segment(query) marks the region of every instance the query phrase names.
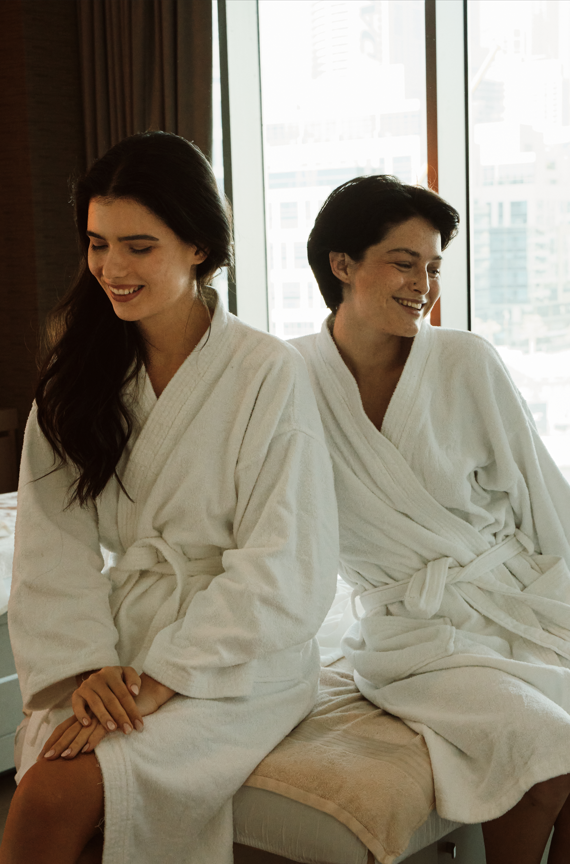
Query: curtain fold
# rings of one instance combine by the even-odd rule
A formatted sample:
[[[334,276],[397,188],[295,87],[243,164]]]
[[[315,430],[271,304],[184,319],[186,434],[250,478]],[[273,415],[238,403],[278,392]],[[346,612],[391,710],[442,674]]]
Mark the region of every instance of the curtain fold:
[[[160,129],[182,135],[195,143],[210,158],[212,139],[212,21],[210,0],[78,0],[78,15],[87,164],[102,155],[111,146],[128,135],[151,129]]]

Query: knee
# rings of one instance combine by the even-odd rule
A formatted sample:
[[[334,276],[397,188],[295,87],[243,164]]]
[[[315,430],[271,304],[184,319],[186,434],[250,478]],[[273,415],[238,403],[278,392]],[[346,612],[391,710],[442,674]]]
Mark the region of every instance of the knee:
[[[103,808],[103,793],[101,773],[94,754],[88,754],[71,761],[57,760],[51,762],[41,761],[32,766],[23,777],[14,796],[14,803],[20,812],[31,813],[55,824],[63,818],[69,819],[73,814],[80,815],[84,813],[96,814]]]
[[[539,808],[544,811],[557,815],[560,810],[564,805],[570,794],[570,774],[565,774],[547,780],[537,784],[530,789],[527,793],[528,800],[534,806]]]

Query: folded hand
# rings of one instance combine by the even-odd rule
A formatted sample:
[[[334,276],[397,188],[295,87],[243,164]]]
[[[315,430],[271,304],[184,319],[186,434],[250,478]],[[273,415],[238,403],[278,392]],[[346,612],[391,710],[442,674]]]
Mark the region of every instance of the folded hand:
[[[92,751],[108,732],[98,721],[92,722],[88,728],[83,725],[73,715],[57,726],[42,748],[37,760],[44,758],[51,760],[61,756],[67,759],[72,759],[81,752],[87,753]]]
[[[175,691],[144,673],[139,677],[132,667],[114,666],[101,669],[81,678],[81,684],[72,696],[72,705],[76,719],[87,729],[91,724],[93,714],[105,730],[112,731],[120,729],[127,735],[135,728],[140,732],[143,728],[143,717],[154,712],[174,695]]]

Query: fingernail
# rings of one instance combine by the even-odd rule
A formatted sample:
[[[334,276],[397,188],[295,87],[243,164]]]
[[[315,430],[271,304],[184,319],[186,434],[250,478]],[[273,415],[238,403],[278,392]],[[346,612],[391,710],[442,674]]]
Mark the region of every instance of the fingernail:
[[[107,728],[111,731],[115,731],[115,730],[117,727],[115,723],[111,721],[108,721],[106,725],[107,725]]]
[[[137,696],[138,696],[140,691],[139,688],[136,684],[132,684],[134,685],[131,685],[131,691]]]
[[[50,749],[45,755],[44,753],[44,758],[49,758],[55,754],[55,750],[54,749]]]
[[[83,725],[86,726],[90,725],[90,720],[87,718],[83,718],[82,721]]]
[[[134,724],[137,731],[142,731],[144,727],[142,722],[141,721],[137,719],[138,720],[135,720]]]
[[[124,733],[128,735],[129,734],[132,732],[132,728],[129,724],[125,723],[123,726],[123,729]]]
[[[89,743],[87,743],[82,749],[81,753],[86,753],[89,751],[90,747]]]
[[[64,751],[61,755],[63,757],[65,757],[71,754],[72,751],[69,747],[68,749]]]

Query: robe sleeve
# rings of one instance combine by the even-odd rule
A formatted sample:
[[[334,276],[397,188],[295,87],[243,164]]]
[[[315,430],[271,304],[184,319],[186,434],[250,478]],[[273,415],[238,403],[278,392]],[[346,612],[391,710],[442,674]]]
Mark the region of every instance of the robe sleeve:
[[[305,367],[295,351],[298,362],[294,364],[296,378],[284,405],[279,393],[280,388],[270,376],[261,388],[250,422],[235,475],[237,502],[233,529],[236,547],[223,553],[224,572],[194,597],[184,618],[157,633],[144,664],[145,672],[183,695],[200,698],[216,698],[248,695],[256,678],[289,679],[298,676],[301,646],[315,636],[335,596],[338,561],[338,523],[332,467]]]
[[[96,511],[93,505],[83,508],[75,504],[65,511],[70,485],[74,479],[71,469],[64,467],[54,471],[55,462],[51,448],[39,427],[35,405],[26,426],[20,475],[12,585],[8,613],[9,630],[25,709],[36,710],[53,707],[75,688],[74,676],[86,670],[120,663],[115,648],[118,637],[109,606],[110,580],[102,573],[103,561],[99,541]]]
[[[498,468],[510,482],[503,481],[503,488],[507,489],[518,527],[533,540],[539,552],[562,556],[570,567],[570,486],[555,463],[538,432],[529,409],[498,353],[491,345],[480,339],[476,368],[479,389],[484,389],[490,396],[486,404],[480,406],[480,411],[486,413]],[[485,385],[480,386],[485,377]]]

